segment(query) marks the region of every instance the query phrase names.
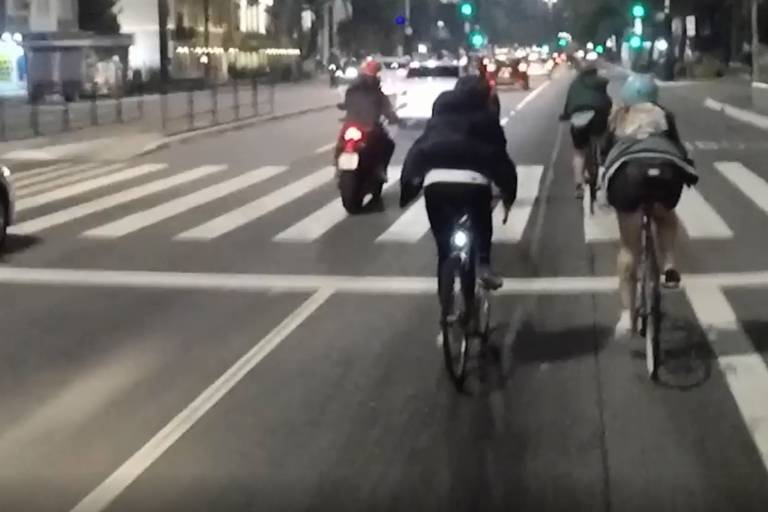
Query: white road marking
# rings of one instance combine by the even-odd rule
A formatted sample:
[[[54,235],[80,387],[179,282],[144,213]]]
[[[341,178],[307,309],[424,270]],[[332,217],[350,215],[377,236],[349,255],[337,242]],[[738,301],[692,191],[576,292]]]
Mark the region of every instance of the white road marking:
[[[690,238],[695,239],[709,239],[720,240],[733,238],[734,234],[722,218],[709,204],[695,188],[691,188],[684,191],[676,210]]]
[[[714,165],[717,170],[738,189],[763,211],[768,213],[768,183],[762,178],[740,163],[738,162],[715,162]]]
[[[525,97],[517,106],[515,110],[517,112],[521,111],[524,107],[534,99],[552,82],[546,81]]]
[[[58,178],[30,185],[26,184],[16,188],[18,197],[27,197],[34,194],[54,189],[67,185],[115,171],[124,165],[119,163],[93,169],[90,169],[72,174],[68,174]]]
[[[0,283],[38,286],[178,290],[218,290],[236,292],[312,292],[322,289],[333,290],[340,293],[363,294],[415,295],[434,294],[436,289],[436,277],[309,275],[301,275],[167,272],[145,271],[36,268],[2,266],[0,270]],[[614,293],[618,283],[615,276],[587,276],[580,277],[522,278],[504,278],[504,288],[493,293],[497,295],[535,295],[601,293]],[[685,286],[701,285],[760,289],[768,287],[768,271],[754,272],[701,274],[689,274],[682,276]]]
[[[317,154],[321,154],[329,151],[335,148],[336,146],[336,142],[333,142],[318,148],[312,153]]]
[[[14,168],[10,168],[13,173],[12,178],[14,182],[18,181],[22,181],[22,182],[31,177],[49,173],[51,172],[55,172],[67,166],[67,164],[61,163],[56,163],[58,164],[47,165],[43,167],[36,168],[25,171],[19,172],[14,172]]]
[[[24,173],[13,176],[14,185],[18,189],[46,181],[63,176],[67,176],[78,173],[81,171],[94,168],[97,165],[93,163],[81,163],[64,167],[60,165],[53,166],[53,169],[45,173],[32,175],[31,173]]]
[[[768,369],[762,356],[758,353],[739,322],[735,312],[722,291],[715,286],[687,286],[687,293],[690,304],[716,355],[721,372],[742,415],[745,424],[760,455],[764,467],[768,470],[768,409],[765,404],[768,393]]]
[[[588,243],[611,242],[620,240],[620,235],[616,212],[611,208],[602,207],[598,202],[596,205],[594,214],[590,214],[589,190],[585,190],[583,202],[583,221],[585,240]]]
[[[719,148],[719,144],[717,142],[711,141],[695,141],[696,146],[700,149],[703,150],[716,150]]]
[[[166,169],[168,165],[162,164],[145,164],[105,176],[99,177],[38,195],[23,199],[17,202],[16,207],[18,211],[36,207],[51,202],[68,198],[88,192],[97,189],[122,182]]]
[[[134,214],[85,232],[81,236],[96,238],[117,238],[150,226],[179,214],[221,198],[268,179],[285,171],[288,167],[282,166],[265,166],[246,173],[187,195]]]
[[[203,166],[182,173],[158,180],[84,203],[75,205],[71,207],[20,223],[11,227],[10,232],[14,234],[31,234],[52,227],[141,198],[145,197],[226,169],[226,166]]]
[[[430,227],[429,221],[426,210],[424,197],[422,197],[408,208],[405,213],[400,216],[397,221],[390,226],[385,232],[376,239],[376,243],[390,242],[409,243],[416,243],[429,231]]]
[[[349,216],[344,209],[340,198],[337,198],[326,205],[309,216],[275,236],[273,240],[283,242],[310,242],[317,239]],[[401,166],[389,168],[389,178],[383,189],[386,190],[398,183],[402,168]]]
[[[70,512],[100,512],[105,509],[193,426],[252,370],[329,299],[333,292],[326,290],[320,290],[311,296],[233,365],[141,448],[73,508]]]
[[[326,167],[295,182],[258,199],[237,209],[227,213],[208,222],[178,235],[174,238],[181,240],[192,240],[207,241],[221,236],[247,224],[279,208],[326,183],[332,180],[334,176],[334,167]]]
[[[709,108],[709,109],[722,112],[726,115],[741,122],[752,125],[765,130],[768,130],[768,116],[765,116],[752,111],[740,108],[727,104],[719,102],[711,98],[707,98],[704,102],[705,107]]]
[[[534,205],[540,190],[544,166],[540,165],[520,165],[518,169],[518,192],[517,199],[510,213],[507,225],[503,224],[504,207],[500,202],[494,212],[494,233],[493,238],[494,242],[515,243],[521,240],[532,213]]]

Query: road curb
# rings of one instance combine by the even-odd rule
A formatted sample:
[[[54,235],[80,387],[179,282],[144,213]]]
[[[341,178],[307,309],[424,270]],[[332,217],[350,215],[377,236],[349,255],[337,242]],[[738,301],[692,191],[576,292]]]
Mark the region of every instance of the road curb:
[[[159,150],[167,148],[173,145],[183,143],[187,141],[201,136],[213,134],[220,134],[245,128],[262,123],[284,119],[308,114],[328,110],[336,107],[336,103],[331,104],[326,104],[297,111],[253,118],[199,129],[179,134],[166,137],[158,141],[149,144],[136,154],[136,156],[143,156]]]
[[[744,109],[720,102],[708,96],[703,103],[705,107],[711,110],[723,113],[727,116],[744,123],[749,124],[764,130],[768,130],[768,116],[762,115],[750,110]]]

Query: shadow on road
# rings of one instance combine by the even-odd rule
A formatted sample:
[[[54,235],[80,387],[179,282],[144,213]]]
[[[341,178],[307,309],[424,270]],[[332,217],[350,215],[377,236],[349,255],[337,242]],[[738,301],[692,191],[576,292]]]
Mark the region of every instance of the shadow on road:
[[[5,244],[0,255],[0,261],[5,262],[6,257],[14,254],[23,252],[40,243],[42,239],[33,236],[25,235],[14,235],[8,234]]]
[[[703,333],[698,325],[693,320],[681,318],[668,318],[663,319],[661,342],[663,353],[661,366],[659,370],[658,385],[662,387],[684,391],[695,389],[701,386],[710,379],[712,372],[712,362],[715,356]],[[632,358],[645,365],[645,348],[632,350]]]

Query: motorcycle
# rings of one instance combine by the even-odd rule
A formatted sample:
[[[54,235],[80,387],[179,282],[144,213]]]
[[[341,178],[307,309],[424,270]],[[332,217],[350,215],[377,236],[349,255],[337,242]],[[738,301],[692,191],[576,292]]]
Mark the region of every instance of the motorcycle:
[[[337,181],[343,207],[350,214],[359,213],[363,208],[363,201],[368,194],[372,195],[374,201],[380,200],[386,180],[386,170],[383,162],[374,161],[374,156],[368,149],[368,143],[372,135],[372,130],[352,122],[344,122],[335,154],[336,173]]]

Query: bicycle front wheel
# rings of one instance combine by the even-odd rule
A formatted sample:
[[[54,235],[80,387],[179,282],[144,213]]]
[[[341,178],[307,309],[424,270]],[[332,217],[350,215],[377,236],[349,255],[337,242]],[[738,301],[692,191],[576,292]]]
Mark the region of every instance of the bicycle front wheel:
[[[463,390],[463,386],[466,379],[470,335],[468,321],[469,317],[467,309],[465,288],[466,280],[462,263],[458,258],[451,258],[444,263],[439,277],[440,281],[439,285],[441,306],[442,311],[441,315],[442,343],[445,366],[452,381],[459,391]]]

